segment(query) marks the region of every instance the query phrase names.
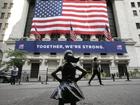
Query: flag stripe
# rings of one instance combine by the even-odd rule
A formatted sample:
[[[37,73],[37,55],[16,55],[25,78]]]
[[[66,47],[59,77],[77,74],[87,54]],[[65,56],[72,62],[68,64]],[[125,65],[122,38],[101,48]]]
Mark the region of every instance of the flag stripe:
[[[67,27],[53,27],[49,28],[45,28],[41,29],[43,28],[39,29],[37,30],[39,31],[45,31],[58,30],[67,31],[71,30]],[[97,31],[104,31],[103,28],[99,28],[91,29],[87,27],[88,28],[76,28],[74,29],[78,32],[79,31],[83,32],[84,31],[88,31],[92,32]],[[35,31],[34,27],[32,30],[33,31]]]
[[[69,10],[65,10],[65,12],[70,13],[71,11],[76,13],[80,13],[81,11],[81,13],[86,12],[90,13],[91,14],[96,13],[94,14],[98,13],[98,12],[103,14],[104,12],[106,16],[106,11],[104,10],[80,10],[82,9],[76,10],[72,10],[74,11],[67,9]],[[87,14],[88,13],[86,13],[86,14]]]
[[[90,23],[93,22],[99,22],[103,23],[101,22],[108,23],[108,20],[99,19],[95,20],[97,19],[93,20],[90,19],[88,20],[81,19],[83,20],[76,19],[78,20],[74,19],[71,19],[73,22],[78,22],[85,23],[85,21]],[[34,20],[34,24],[35,22],[36,24],[39,23],[44,23],[53,22],[53,20]],[[69,23],[70,19],[59,19],[55,19],[55,21],[64,21],[64,22],[68,21]]]
[[[47,31],[48,34],[55,33],[68,34],[69,34],[69,31],[71,30],[50,30],[52,31]],[[100,35],[104,35],[103,31],[93,31],[95,32],[87,31],[83,31],[82,34],[89,35],[94,34]],[[40,34],[46,34],[46,31],[40,31]],[[79,33],[79,31],[75,31],[75,34]],[[32,34],[36,34],[33,30]],[[97,34],[97,33],[98,33],[99,34]]]
[[[106,24],[106,22],[96,22],[92,23],[84,22],[72,22],[72,24],[77,25],[79,25],[79,27],[82,26],[88,26],[86,25],[91,26],[97,26]],[[58,24],[62,25],[60,24],[65,25],[69,25],[70,24],[68,20],[68,22],[62,21],[51,21],[53,22],[49,22],[41,23],[43,22],[39,23],[36,23],[37,26],[52,25],[56,25]],[[61,27],[61,26],[60,25],[60,27]]]
[[[89,12],[87,14],[85,10],[85,13],[83,12],[84,13],[80,12],[72,12],[68,11],[70,12],[65,11],[64,10],[63,15],[68,14],[75,15],[79,16],[77,15],[84,16],[89,16],[87,17],[94,15],[102,15],[107,16],[107,14],[103,12],[91,12],[93,13]]]
[[[70,30],[70,20],[74,32],[77,34],[84,34],[82,33],[89,34],[99,34],[103,33],[105,26],[105,24],[109,25],[107,10],[107,6],[105,1],[83,1],[77,0],[71,1],[67,0],[63,0],[62,3],[62,14],[57,16],[48,16],[46,17],[45,11],[41,13],[44,14],[44,17],[38,16],[34,16],[33,21],[31,22],[33,22],[31,30],[31,33],[35,33],[34,30],[35,32],[34,22],[36,25],[36,27],[39,33],[55,33],[53,32],[62,33],[68,33],[68,30]],[[37,4],[38,6],[39,4],[40,8],[44,8],[43,6],[41,7],[41,5],[45,5],[45,4],[42,3],[48,3],[50,2],[52,5],[52,2],[61,2],[56,0],[53,1],[48,1],[50,0],[45,1],[37,0],[36,6]],[[36,7],[35,12],[36,14],[41,11],[39,11]],[[49,4],[47,5],[48,7],[49,5]],[[44,9],[40,10],[43,11],[43,10]]]
[[[55,24],[51,25],[47,26],[49,25],[44,26],[46,25],[42,26],[37,26],[36,28],[40,29],[45,28],[56,27],[60,27],[60,26],[61,25],[61,27],[69,27],[71,26],[68,24],[66,25],[65,23],[65,25],[57,24],[53,25]],[[98,26],[90,26],[91,30],[93,28],[105,28],[105,26],[104,25],[100,25]],[[80,26],[82,28],[88,28],[90,27],[86,25],[84,26]],[[78,28],[79,26],[80,25],[74,25],[72,26]],[[35,28],[35,26],[31,26],[34,28]]]
[[[37,18],[35,18],[34,17],[33,22],[45,22],[46,21],[47,22],[52,21],[65,20],[65,21],[74,20],[82,20],[80,21],[86,20],[84,21],[91,20],[104,20],[108,21],[108,20],[107,16],[102,16],[104,15],[100,16],[96,15],[92,16],[92,18],[90,18],[86,16],[78,16],[80,17],[73,15],[75,16],[70,15],[72,16],[67,16],[66,14],[66,16],[62,18],[63,17],[59,17],[47,18],[39,18],[41,19]],[[66,19],[67,19],[68,20],[66,20]]]
[[[73,6],[106,6],[106,2],[104,1],[98,1],[100,2],[95,1],[89,2],[91,1],[85,2],[83,2],[79,0],[77,2],[71,1],[73,2],[65,0],[64,1],[66,1],[62,4],[66,5]]]

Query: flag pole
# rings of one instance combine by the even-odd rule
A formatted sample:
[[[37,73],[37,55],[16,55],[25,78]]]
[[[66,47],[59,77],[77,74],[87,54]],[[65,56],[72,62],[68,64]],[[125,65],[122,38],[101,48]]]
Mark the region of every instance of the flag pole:
[[[37,35],[37,37],[35,34],[36,40],[40,40],[41,35],[39,33],[37,30],[36,24],[34,22],[34,28]]]
[[[73,28],[70,20],[70,37],[72,41],[75,41],[76,39],[76,35],[74,31],[73,32]]]
[[[105,26],[104,35],[108,41],[113,41],[109,28],[109,27],[106,23]]]

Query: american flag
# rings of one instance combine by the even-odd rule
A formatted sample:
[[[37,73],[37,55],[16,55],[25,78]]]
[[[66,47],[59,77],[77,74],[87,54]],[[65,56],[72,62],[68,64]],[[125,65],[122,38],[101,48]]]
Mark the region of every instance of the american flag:
[[[73,27],[72,27],[76,35],[77,34],[103,34],[103,32],[105,27],[104,23],[105,24],[109,25],[108,20],[107,9],[107,5],[105,0],[95,0],[97,1],[91,0],[49,0],[36,0],[35,11],[35,13],[32,22],[31,34],[36,34],[35,29],[34,22],[36,25],[37,29],[40,34],[46,34],[57,33],[64,34],[69,33],[69,29],[70,23],[71,22]]]
[[[70,25],[70,37],[72,41],[76,41],[76,35],[71,24]]]
[[[113,41],[112,35],[111,34],[109,30],[109,26],[108,28],[107,24],[104,30],[104,34],[107,40],[112,41]]]

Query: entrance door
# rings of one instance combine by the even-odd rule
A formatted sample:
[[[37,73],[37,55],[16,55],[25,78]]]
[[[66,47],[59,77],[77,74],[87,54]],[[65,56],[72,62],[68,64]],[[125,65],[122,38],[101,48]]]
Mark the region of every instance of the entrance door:
[[[125,64],[118,64],[118,67],[119,77],[125,76],[124,75],[127,71],[127,65]]]
[[[101,64],[101,69],[102,67],[103,72],[105,72],[107,77],[110,77],[110,69],[109,64]]]
[[[38,78],[39,69],[40,63],[32,63],[31,66],[31,71],[30,78]]]

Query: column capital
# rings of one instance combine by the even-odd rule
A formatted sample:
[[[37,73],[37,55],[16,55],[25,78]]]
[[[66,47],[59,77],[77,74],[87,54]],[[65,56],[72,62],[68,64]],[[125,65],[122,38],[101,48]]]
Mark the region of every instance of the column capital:
[[[66,41],[67,40],[64,34],[62,34],[61,33],[60,38],[57,39],[60,41]]]
[[[41,40],[44,41],[50,41],[51,40],[50,35],[46,34],[45,33],[45,37]]]
[[[76,41],[83,41],[83,40],[80,35],[76,35]]]

